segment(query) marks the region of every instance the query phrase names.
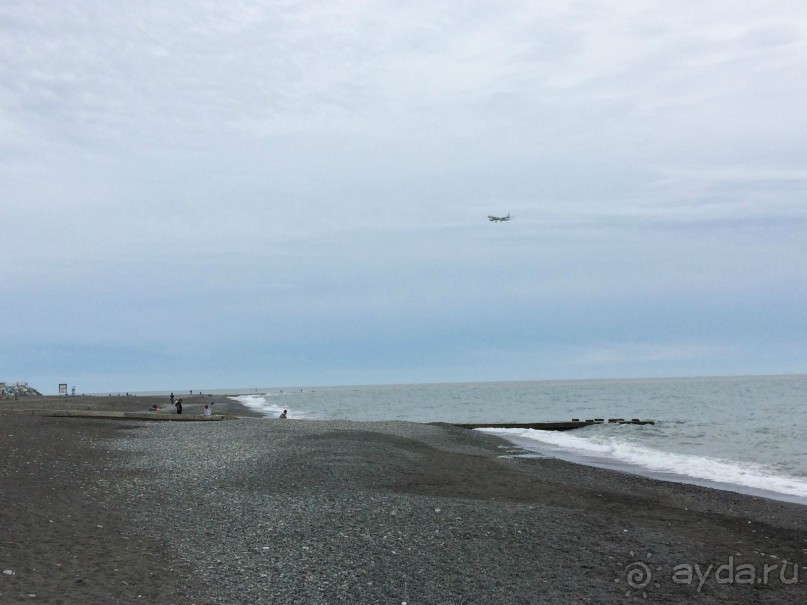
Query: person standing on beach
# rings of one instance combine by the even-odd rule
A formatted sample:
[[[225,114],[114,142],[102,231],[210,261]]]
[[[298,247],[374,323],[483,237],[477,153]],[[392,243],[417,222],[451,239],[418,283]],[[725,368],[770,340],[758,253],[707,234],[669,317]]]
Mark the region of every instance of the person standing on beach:
[[[177,414],[182,414],[182,400],[181,398],[176,400],[175,404],[177,412]]]
[[[173,392],[170,395],[170,399],[171,405],[174,405],[175,403],[175,398]]]

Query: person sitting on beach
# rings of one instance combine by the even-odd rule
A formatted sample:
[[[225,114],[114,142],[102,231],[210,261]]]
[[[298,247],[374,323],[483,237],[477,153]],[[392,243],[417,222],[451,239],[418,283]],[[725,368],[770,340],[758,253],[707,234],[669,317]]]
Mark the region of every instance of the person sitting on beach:
[[[157,404],[153,404],[149,410],[150,411],[154,412],[158,412],[162,410],[161,409]]]
[[[206,416],[211,416],[212,413],[208,404],[205,404],[203,411],[203,415]]]
[[[285,410],[280,414],[279,418],[282,419],[287,419],[287,410]]]

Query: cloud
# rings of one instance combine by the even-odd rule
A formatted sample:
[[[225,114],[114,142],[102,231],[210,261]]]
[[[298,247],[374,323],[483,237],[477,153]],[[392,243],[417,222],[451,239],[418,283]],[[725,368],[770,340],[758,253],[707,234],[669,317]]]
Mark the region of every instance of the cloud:
[[[620,343],[607,346],[599,346],[580,353],[575,359],[575,363],[587,366],[596,365],[604,366],[615,365],[623,365],[635,363],[652,363],[672,361],[684,361],[698,363],[716,356],[721,357],[734,352],[733,348],[725,347],[717,347],[711,344],[648,344]]]
[[[426,357],[453,375],[475,359],[457,352],[497,349],[546,362],[546,327],[533,318],[554,317],[553,342],[574,341],[557,370],[566,374],[581,350],[596,350],[600,342],[692,342],[693,334],[680,322],[673,333],[648,310],[668,303],[685,313],[706,301],[725,301],[732,328],[707,313],[712,330],[702,344],[728,361],[727,339],[773,309],[786,309],[797,333],[803,322],[790,309],[807,294],[803,289],[806,97],[805,8],[795,3],[709,1],[696,4],[564,1],[547,6],[479,1],[458,5],[352,0],[130,3],[120,7],[79,0],[68,4],[10,1],[0,8],[0,283],[14,285],[0,303],[5,338],[80,342],[97,347],[186,345],[194,349],[211,337],[226,342],[230,354],[257,341],[288,344],[302,338],[311,348],[356,345],[356,366],[378,354],[376,375],[392,376],[396,367],[425,368],[411,359],[394,359],[394,349],[410,351],[412,333],[431,351]],[[632,354],[679,369],[688,360],[648,349],[617,348],[627,368]],[[633,339],[611,333],[611,324],[626,332],[636,312],[647,316]],[[511,223],[491,226],[485,216],[511,213]],[[378,334],[390,343],[381,353],[369,344]],[[735,301],[762,301],[754,310]],[[330,372],[325,354],[317,371]]]

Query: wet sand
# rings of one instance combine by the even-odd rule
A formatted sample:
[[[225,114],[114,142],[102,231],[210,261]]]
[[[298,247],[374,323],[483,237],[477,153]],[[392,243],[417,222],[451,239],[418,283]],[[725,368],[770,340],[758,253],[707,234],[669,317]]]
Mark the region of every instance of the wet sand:
[[[0,402],[0,570],[0,603],[506,603],[621,603],[635,599],[661,603],[807,603],[807,507],[694,486],[663,482],[550,459],[520,459],[519,450],[497,438],[450,426],[404,423],[241,419],[214,423],[163,423],[47,417],[11,411],[53,405],[46,401]],[[155,398],[79,398],[83,407],[136,411],[147,409]],[[249,412],[233,403],[233,412],[246,416]]]

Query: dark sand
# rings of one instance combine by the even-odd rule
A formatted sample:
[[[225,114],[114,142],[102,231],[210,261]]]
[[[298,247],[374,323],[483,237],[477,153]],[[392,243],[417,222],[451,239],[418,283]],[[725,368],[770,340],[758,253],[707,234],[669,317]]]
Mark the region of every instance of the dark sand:
[[[81,398],[50,398],[0,403],[0,604],[17,603],[410,603],[619,603],[634,600],[662,603],[807,603],[807,507],[699,487],[658,481],[554,460],[511,457],[518,451],[496,438],[449,426],[242,419],[215,423],[164,423],[48,417],[9,410],[60,408],[142,411],[161,398]],[[233,403],[232,412],[250,415]]]
[[[64,397],[53,396],[29,397],[13,400],[0,400],[0,411],[26,411],[37,412],[55,410],[103,411],[130,412],[146,412],[154,404],[160,406],[162,414],[176,414],[176,409],[171,404],[168,397],[156,396],[125,396],[111,395],[109,396],[86,396]],[[209,404],[213,399],[216,403],[213,407],[214,412],[224,414],[231,412],[242,416],[261,417],[259,414],[221,395],[195,395],[177,395],[177,399],[182,398],[183,414],[200,414],[205,404]]]

